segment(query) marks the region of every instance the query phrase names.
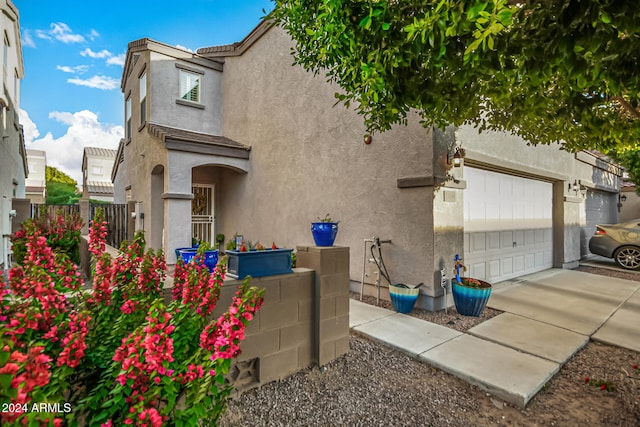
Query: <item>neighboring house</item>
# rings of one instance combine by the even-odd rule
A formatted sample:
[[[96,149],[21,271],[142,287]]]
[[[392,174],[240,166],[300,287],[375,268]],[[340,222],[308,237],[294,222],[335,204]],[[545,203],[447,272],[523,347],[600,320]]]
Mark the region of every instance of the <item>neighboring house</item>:
[[[0,269],[8,269],[8,255],[10,244],[8,237],[11,232],[11,219],[15,214],[13,210],[13,199],[23,199],[25,195],[25,180],[28,174],[27,158],[22,129],[18,117],[20,94],[20,84],[24,74],[24,68],[20,35],[19,14],[17,9],[10,0],[0,0],[0,20],[1,36],[3,40],[2,73],[3,90],[0,90],[0,237]]]
[[[213,240],[216,233],[242,233],[247,240],[289,247],[312,243],[309,223],[328,213],[341,224],[335,245],[350,246],[350,279],[360,282],[365,264],[366,283],[375,279],[363,239],[375,236],[392,241],[384,246],[385,262],[393,282],[423,283],[420,306],[437,310],[445,305],[440,279],[441,269],[451,278],[455,253],[463,256],[469,275],[494,282],[553,267],[576,267],[595,228],[593,208],[598,206],[600,216],[616,221],[620,168],[588,153],[571,154],[560,150],[558,145],[527,146],[526,141],[506,133],[480,132],[469,126],[441,130],[421,127],[418,116],[410,117],[408,123],[368,139],[361,116],[339,104],[334,106],[337,87],[291,63],[291,40],[284,31],[263,21],[240,43],[201,49],[195,54],[145,38],[129,43],[121,87],[124,94],[126,134],[119,147],[113,174],[116,203],[135,202],[146,220],[142,224],[152,247],[164,246],[169,264],[175,262],[174,248],[189,246],[192,238]],[[466,153],[463,167],[452,167],[448,164],[460,145]],[[447,171],[454,177],[445,182]]]
[[[93,147],[85,147],[83,153],[82,170],[83,180],[82,184],[83,188],[83,198],[108,202],[113,202],[114,198],[114,188],[111,177],[111,173],[113,169],[116,156],[116,150]]]
[[[620,222],[630,221],[631,220],[640,219],[640,197],[637,192],[637,187],[635,183],[626,180],[621,183],[620,202]]]
[[[27,158],[29,174],[28,178],[25,180],[26,194],[26,198],[30,199],[31,203],[38,204],[42,204],[46,203],[46,152],[42,150],[27,149]]]

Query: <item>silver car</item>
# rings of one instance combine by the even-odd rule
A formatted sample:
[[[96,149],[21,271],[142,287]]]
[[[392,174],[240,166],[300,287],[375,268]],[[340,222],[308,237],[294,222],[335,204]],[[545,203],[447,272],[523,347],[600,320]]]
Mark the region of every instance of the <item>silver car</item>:
[[[595,235],[590,238],[589,245],[589,249],[592,253],[609,258],[613,258],[618,265],[623,268],[632,270],[636,270],[640,269],[640,219],[612,225],[597,225]]]

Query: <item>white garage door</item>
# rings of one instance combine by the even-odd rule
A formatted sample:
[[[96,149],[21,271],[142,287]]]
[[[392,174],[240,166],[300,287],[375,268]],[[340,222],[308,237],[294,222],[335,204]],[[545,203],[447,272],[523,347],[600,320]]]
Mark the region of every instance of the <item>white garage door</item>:
[[[588,189],[586,193],[585,208],[585,220],[586,224],[581,231],[581,255],[584,256],[590,254],[588,247],[589,240],[594,234],[596,229],[596,225],[601,224],[614,224],[618,222],[617,201],[617,194]]]
[[[552,267],[552,248],[553,244],[552,223],[552,184],[540,181],[497,173],[469,167],[464,167],[464,175],[467,185],[464,195],[464,263],[468,269],[467,274],[493,283],[550,268]]]

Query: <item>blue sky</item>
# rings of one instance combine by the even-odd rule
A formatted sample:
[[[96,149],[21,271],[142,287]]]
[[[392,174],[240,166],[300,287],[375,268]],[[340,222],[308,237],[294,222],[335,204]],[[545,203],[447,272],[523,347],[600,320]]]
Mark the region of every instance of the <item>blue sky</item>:
[[[273,7],[272,0],[188,0],[183,2],[127,0],[92,1],[12,0],[19,11],[25,72],[25,77],[21,84],[20,117],[24,127],[27,148],[44,149],[47,153],[47,163],[69,174],[81,184],[81,172],[82,150],[85,145],[115,148],[123,134],[123,96],[119,88],[127,45],[131,41],[146,37],[171,45],[193,50],[203,47],[232,43],[241,40],[257,25],[264,14],[263,10],[270,11]]]

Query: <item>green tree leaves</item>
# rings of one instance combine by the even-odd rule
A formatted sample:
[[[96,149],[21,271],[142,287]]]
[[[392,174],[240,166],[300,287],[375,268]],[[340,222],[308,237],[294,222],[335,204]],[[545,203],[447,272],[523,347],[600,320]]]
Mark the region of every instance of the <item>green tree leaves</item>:
[[[640,54],[640,9],[631,3],[611,0],[593,1],[560,1],[546,0],[516,3],[505,0],[480,1],[444,0],[435,1],[417,0],[327,0],[310,2],[301,0],[277,0],[272,16],[294,39],[294,62],[315,73],[322,73],[341,86],[340,101],[354,106],[371,132],[388,130],[392,125],[405,122],[407,112],[413,108],[421,112],[426,126],[471,123],[482,128],[514,132],[534,144],[562,141],[566,150],[594,149],[623,151],[634,148],[640,136],[640,73],[636,72]]]

